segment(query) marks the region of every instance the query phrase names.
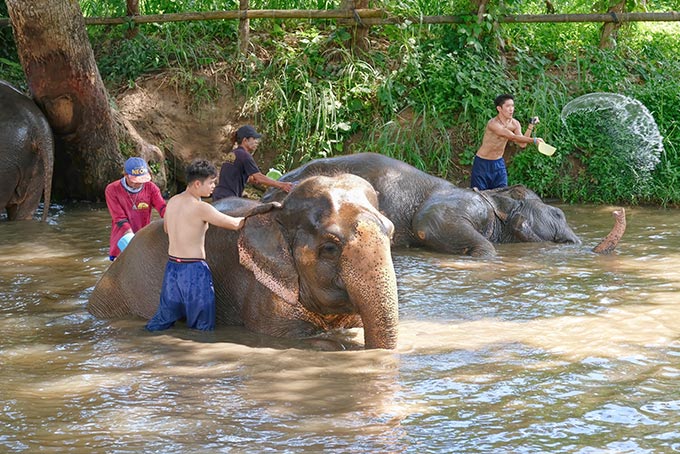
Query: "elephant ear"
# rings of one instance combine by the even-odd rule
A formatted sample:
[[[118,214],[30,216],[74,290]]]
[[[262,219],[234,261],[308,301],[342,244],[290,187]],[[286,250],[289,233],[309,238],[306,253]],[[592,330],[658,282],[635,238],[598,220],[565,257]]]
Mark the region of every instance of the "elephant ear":
[[[543,241],[533,230],[530,222],[524,215],[518,214],[509,219],[509,225],[514,237],[520,242],[539,242]]]
[[[249,217],[267,213],[275,209],[279,209],[283,206],[278,202],[268,202],[270,203],[265,203],[257,205],[250,209],[245,215],[243,216],[247,218]]]
[[[257,280],[275,294],[290,304],[296,304],[299,299],[299,291],[298,276],[288,244],[278,224],[273,216],[261,215],[247,218],[244,226],[241,230],[238,242],[239,260],[241,265],[253,273]]]

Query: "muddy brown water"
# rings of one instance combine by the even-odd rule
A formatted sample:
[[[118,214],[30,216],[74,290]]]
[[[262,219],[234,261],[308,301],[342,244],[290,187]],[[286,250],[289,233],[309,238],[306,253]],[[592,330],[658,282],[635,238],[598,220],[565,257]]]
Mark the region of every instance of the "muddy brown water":
[[[584,245],[522,244],[500,245],[498,258],[485,261],[415,250],[394,251],[400,297],[400,337],[397,351],[320,352],[301,342],[268,339],[235,327],[221,327],[212,334],[197,333],[180,327],[155,335],[144,332],[142,320],[99,321],[86,312],[86,301],[98,278],[107,268],[108,214],[102,205],[74,205],[52,208],[49,222],[0,223],[0,452],[179,453],[273,452],[534,453],[643,453],[680,451],[680,236],[680,211],[646,208],[628,208],[628,229],[615,254],[601,257],[589,251],[612,228],[611,207],[561,206]],[[360,329],[336,334],[343,341],[362,342]]]

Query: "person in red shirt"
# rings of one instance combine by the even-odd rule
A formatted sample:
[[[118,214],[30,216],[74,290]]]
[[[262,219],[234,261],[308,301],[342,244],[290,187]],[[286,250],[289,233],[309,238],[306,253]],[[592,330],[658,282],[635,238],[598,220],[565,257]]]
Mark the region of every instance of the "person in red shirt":
[[[135,233],[150,223],[153,207],[162,218],[165,213],[166,203],[161,194],[159,187],[151,181],[151,177],[148,166],[145,160],[139,157],[131,157],[124,163],[125,174],[122,178],[107,185],[105,192],[106,203],[112,219],[109,256],[111,262],[120,254],[131,240]]]

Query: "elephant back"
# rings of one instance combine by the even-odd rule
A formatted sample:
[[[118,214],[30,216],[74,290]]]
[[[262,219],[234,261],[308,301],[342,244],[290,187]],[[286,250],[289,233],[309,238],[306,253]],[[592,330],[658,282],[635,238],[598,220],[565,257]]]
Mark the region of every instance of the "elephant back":
[[[158,219],[136,233],[129,245],[102,276],[96,285],[88,302],[87,310],[99,318],[119,318],[134,315],[147,319],[153,316],[158,306],[164,271],[167,260],[168,243],[167,236],[163,230],[163,221]]]
[[[0,148],[0,178],[5,186],[13,181],[16,187],[13,192],[23,197],[13,202],[19,205],[25,206],[18,215],[21,218],[29,218],[35,210],[40,200],[40,195],[44,193],[43,221],[46,219],[50,204],[52,180],[54,164],[54,141],[52,131],[47,119],[36,103],[7,82],[0,80]],[[13,203],[1,199],[0,203]]]

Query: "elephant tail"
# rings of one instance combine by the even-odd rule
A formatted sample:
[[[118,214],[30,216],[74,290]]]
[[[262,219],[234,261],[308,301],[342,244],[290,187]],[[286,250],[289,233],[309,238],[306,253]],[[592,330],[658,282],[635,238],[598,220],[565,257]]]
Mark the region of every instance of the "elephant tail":
[[[616,248],[626,229],[626,222],[625,209],[623,208],[612,211],[612,214],[615,219],[615,224],[611,231],[598,245],[593,248],[593,252],[601,254],[607,254],[612,252]]]

